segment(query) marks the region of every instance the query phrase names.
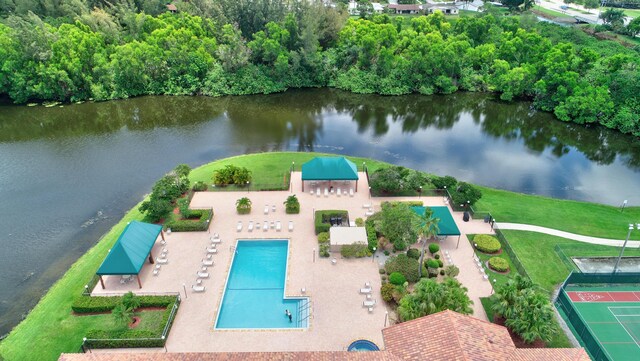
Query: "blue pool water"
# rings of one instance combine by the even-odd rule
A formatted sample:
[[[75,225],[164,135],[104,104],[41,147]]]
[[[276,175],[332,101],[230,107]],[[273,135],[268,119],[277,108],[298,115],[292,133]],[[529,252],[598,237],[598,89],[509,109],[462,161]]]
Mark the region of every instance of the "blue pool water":
[[[285,328],[302,328],[307,326],[306,315],[308,311],[306,306],[307,298],[284,298],[284,292],[288,252],[288,240],[267,241],[259,240],[239,240],[236,249],[215,328],[220,329],[262,329]],[[287,309],[292,313],[292,321],[284,314]]]

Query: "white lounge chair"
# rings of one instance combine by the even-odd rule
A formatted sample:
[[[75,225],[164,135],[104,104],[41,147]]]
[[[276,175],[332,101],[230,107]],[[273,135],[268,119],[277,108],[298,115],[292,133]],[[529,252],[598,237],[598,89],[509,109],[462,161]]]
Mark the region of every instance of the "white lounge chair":
[[[370,282],[365,282],[365,288],[370,288],[371,287]]]
[[[349,191],[349,196],[352,197],[354,196],[354,192],[353,188],[350,188]]]
[[[198,277],[201,278],[209,278],[209,274],[208,272],[198,271],[197,274]]]
[[[363,307],[368,307],[366,308],[372,307],[376,305],[376,300],[374,299],[368,299],[364,301],[363,302]]]
[[[268,221],[264,221],[263,226],[263,231],[267,231],[269,227],[269,223]]]
[[[375,213],[374,212],[369,210],[370,211],[365,212],[365,216],[371,216]]]
[[[339,188],[337,188],[337,193],[336,193],[339,198],[341,195],[341,189]]]
[[[281,223],[280,221],[276,221],[275,227],[276,231],[281,231],[282,228]]]
[[[264,212],[265,215],[269,214],[269,206],[267,205],[265,205]]]
[[[205,286],[199,285],[192,285],[192,288],[194,292],[204,292],[205,290]]]
[[[160,257],[156,258],[156,262],[159,264],[166,264],[168,263],[168,259],[166,258],[158,258]]]
[[[275,213],[276,211],[276,205],[272,205],[271,209],[273,210],[271,211]]]
[[[212,244],[219,244],[221,243],[221,239],[219,238],[212,238],[211,241]]]
[[[213,266],[214,263],[212,259],[203,259],[202,262],[203,265],[206,266]]]
[[[312,189],[311,188],[309,193],[312,195],[314,194],[314,190]]]
[[[325,187],[324,192],[325,197],[328,197],[329,196],[329,192],[327,187]]]
[[[242,221],[238,221],[237,226],[237,231],[240,232],[242,230],[243,226]]]
[[[293,221],[289,221],[288,225],[288,229],[290,232],[294,230],[294,225]]]
[[[321,190],[319,186],[317,189],[316,187],[316,196],[319,197],[320,197],[321,193]]]
[[[363,208],[367,209],[371,208],[371,204],[363,204]]]
[[[252,232],[254,228],[254,224],[253,221],[249,221],[248,225],[248,229],[246,229],[250,232]]]
[[[211,247],[207,247],[207,253],[213,254],[217,254],[217,248],[213,247],[209,246]]]
[[[371,294],[372,290],[369,286],[368,288],[361,288],[360,291],[361,294]]]

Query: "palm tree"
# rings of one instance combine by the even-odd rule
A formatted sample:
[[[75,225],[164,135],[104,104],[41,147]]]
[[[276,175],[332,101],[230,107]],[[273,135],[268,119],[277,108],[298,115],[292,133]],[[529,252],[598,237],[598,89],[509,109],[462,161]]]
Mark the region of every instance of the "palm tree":
[[[473,303],[469,298],[467,294],[467,288],[463,287],[455,278],[448,278],[444,281],[439,283],[432,279],[421,279],[415,286],[414,291],[410,294],[405,296],[401,299],[397,310],[400,317],[403,321],[411,320],[416,318],[435,313],[448,309],[465,314],[471,314],[473,311],[471,307]]]
[[[121,325],[126,325],[132,322],[134,313],[133,309],[125,306],[124,304],[120,303],[112,310],[112,314],[117,323]]]
[[[426,244],[428,239],[438,235],[439,231],[439,226],[438,224],[440,220],[439,218],[434,218],[432,210],[426,207],[425,214],[422,218],[423,222],[419,227],[418,232],[420,240],[422,244],[420,259],[419,264],[419,277],[422,277],[422,267]]]
[[[516,306],[520,301],[523,296],[523,292],[535,286],[530,279],[517,274],[514,278],[510,278],[504,285],[497,287],[495,293],[492,297],[494,302],[492,308],[495,314],[502,318],[509,319],[514,318],[518,312]]]
[[[539,339],[549,342],[556,332],[554,320],[554,313],[553,308],[546,295],[529,288],[523,291],[522,297],[519,298],[515,306],[517,310],[514,317],[506,320],[505,325],[511,329],[523,339],[526,343],[531,343]]]
[[[245,197],[238,199],[236,202],[237,213],[240,214],[246,214],[250,213],[252,203],[250,199],[246,197]]]
[[[300,212],[300,205],[296,195],[290,195],[283,204],[285,205],[285,209],[287,214],[296,214]]]

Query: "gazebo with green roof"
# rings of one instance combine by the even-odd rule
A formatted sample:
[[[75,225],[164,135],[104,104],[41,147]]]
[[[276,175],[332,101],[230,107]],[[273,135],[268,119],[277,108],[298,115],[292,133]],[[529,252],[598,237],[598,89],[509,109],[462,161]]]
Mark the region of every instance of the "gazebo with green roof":
[[[107,275],[136,275],[139,287],[142,288],[139,273],[143,266],[147,258],[151,264],[155,263],[151,254],[151,250],[159,234],[164,241],[164,235],[162,231],[163,226],[136,221],[131,221],[125,228],[101,265],[96,273],[100,278],[100,282],[103,289],[105,289],[105,285],[102,276]]]
[[[432,207],[428,207],[432,212],[432,217],[439,219],[438,226],[439,230],[438,232],[438,236],[458,236],[457,249],[459,245],[461,232],[459,230],[450,212],[448,207],[444,206],[434,206]],[[424,218],[425,212],[427,207],[421,206],[412,206],[412,210],[420,216]]]
[[[317,157],[302,165],[302,190],[304,193],[304,185],[305,181],[355,181],[355,190],[357,193],[358,181],[359,178],[356,165],[351,161],[343,157]]]

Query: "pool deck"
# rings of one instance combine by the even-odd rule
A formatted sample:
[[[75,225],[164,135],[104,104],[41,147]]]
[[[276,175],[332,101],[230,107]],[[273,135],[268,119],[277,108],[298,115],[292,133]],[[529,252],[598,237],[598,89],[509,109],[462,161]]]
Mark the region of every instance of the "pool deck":
[[[168,352],[243,351],[343,351],[355,339],[369,339],[384,349],[381,330],[385,327],[385,304],[379,293],[381,281],[378,269],[382,258],[342,259],[339,253],[327,258],[319,258],[313,219],[314,210],[331,209],[346,209],[352,221],[359,217],[366,218],[364,204],[371,204],[376,211],[380,210],[380,203],[391,198],[369,198],[366,176],[361,173],[357,192],[352,196],[331,194],[327,197],[301,192],[301,172],[294,172],[292,178],[292,191],[254,192],[197,192],[190,203],[193,208],[213,208],[215,214],[209,232],[175,232],[165,236],[168,264],[162,265],[158,276],[153,276],[153,266],[147,263],[139,275],[143,286],[140,290],[136,281],[120,284],[120,277],[105,277],[106,290],[102,290],[99,283],[93,291],[93,295],[121,294],[129,291],[149,293],[181,292],[182,303],[166,345]],[[312,316],[308,329],[277,330],[214,330],[213,326],[222,297],[232,257],[231,247],[240,239],[290,239],[290,245],[285,294],[289,296],[302,296],[301,289],[305,288],[312,303]],[[457,278],[469,289],[468,294],[473,301],[474,317],[487,320],[478,297],[487,297],[491,292],[490,282],[484,281],[473,261],[473,251],[466,237],[467,233],[492,233],[489,224],[476,220],[462,222],[462,212],[451,212],[462,235],[457,249],[457,237],[450,237],[441,244],[442,251],[449,250],[453,262],[462,270]],[[206,288],[205,293],[195,293],[190,289],[195,282],[211,236],[217,232],[223,242],[217,246],[218,253],[213,256],[215,266],[207,268],[211,276],[202,283]],[[373,290],[372,297],[378,302],[371,314],[361,305],[366,297],[358,292],[369,281]],[[283,203],[290,194],[296,194],[301,204],[301,214],[286,215]],[[249,197],[253,202],[252,212],[247,215],[237,215],[234,202],[241,197]],[[261,224],[265,221],[281,221],[282,230],[256,228],[251,233],[246,229],[250,220]],[[444,206],[442,197],[420,197],[426,206]],[[156,257],[162,247],[158,241],[151,252]],[[242,232],[236,231],[237,221],[243,222]],[[288,221],[294,221],[294,231],[288,231]],[[392,200],[417,200],[416,196]],[[394,320],[390,311],[387,326]],[[269,214],[264,214],[265,205],[269,205]],[[100,352],[114,352],[114,350],[93,350]],[[337,264],[331,264],[331,258],[336,258]]]

